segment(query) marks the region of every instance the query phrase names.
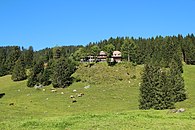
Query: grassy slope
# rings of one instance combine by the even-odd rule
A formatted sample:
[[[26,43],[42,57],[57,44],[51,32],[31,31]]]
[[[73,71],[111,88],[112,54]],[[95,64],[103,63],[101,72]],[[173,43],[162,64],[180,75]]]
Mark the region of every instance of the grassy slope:
[[[187,111],[184,113],[176,114],[168,113],[168,110],[160,111],[149,110],[145,111],[138,110],[138,96],[139,90],[138,86],[140,78],[140,72],[142,68],[140,66],[135,69],[130,68],[123,64],[112,67],[108,67],[104,64],[98,64],[91,67],[81,66],[74,75],[75,76],[86,82],[75,83],[68,88],[64,89],[58,89],[56,93],[51,93],[50,90],[51,86],[45,87],[46,91],[38,90],[26,87],[26,81],[18,82],[13,82],[10,80],[10,76],[0,77],[0,92],[4,92],[7,94],[2,98],[0,100],[0,129],[74,129],[146,129],[195,129],[193,125],[195,121],[195,102],[193,102],[195,99],[194,81],[195,75],[195,66],[184,66],[184,74],[185,82],[189,98],[185,101],[177,104],[176,106],[185,108]],[[81,92],[85,94],[82,98],[77,98],[78,102],[73,104],[69,96]],[[132,73],[136,73],[137,79],[131,79]],[[91,85],[90,89],[83,89],[87,85]],[[8,106],[12,101],[15,105],[13,106]],[[77,89],[77,93],[73,93],[73,89]],[[60,94],[64,91],[64,95]]]

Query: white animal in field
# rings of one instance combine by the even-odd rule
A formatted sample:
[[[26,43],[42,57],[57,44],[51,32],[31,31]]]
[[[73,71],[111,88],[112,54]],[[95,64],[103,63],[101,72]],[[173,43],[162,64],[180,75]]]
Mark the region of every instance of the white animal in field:
[[[58,91],[55,89],[54,89],[50,91],[53,92],[53,93]]]

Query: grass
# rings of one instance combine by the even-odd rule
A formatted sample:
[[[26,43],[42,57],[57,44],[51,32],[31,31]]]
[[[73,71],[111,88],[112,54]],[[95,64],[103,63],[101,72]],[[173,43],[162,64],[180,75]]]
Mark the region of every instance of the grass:
[[[181,113],[171,113],[167,110],[160,111],[152,110],[143,111],[138,109],[139,84],[140,80],[140,73],[143,67],[139,65],[135,68],[126,64],[118,64],[117,66],[109,67],[105,64],[98,63],[92,66],[83,65],[79,67],[77,71],[73,76],[81,79],[81,82],[76,82],[66,89],[57,89],[57,93],[52,93],[50,90],[52,86],[45,87],[46,91],[38,90],[26,87],[26,81],[16,82],[12,82],[10,76],[0,77],[0,93],[6,93],[4,97],[0,99],[0,129],[5,130],[12,130],[41,129],[46,130],[51,129],[55,130],[74,129],[117,129],[172,129],[195,129],[194,123],[195,121],[195,92],[194,84],[195,86],[195,66],[185,65],[184,68],[184,76],[186,88],[188,96],[188,100],[176,104],[176,108],[185,108],[187,112]],[[77,93],[84,93],[84,97],[76,97],[77,101],[76,103],[72,103],[71,95],[77,96]],[[86,89],[84,87],[90,84],[90,88]],[[10,107],[9,103],[14,103],[14,105]],[[131,77],[136,74],[136,79]],[[78,92],[72,92],[75,88]],[[104,74],[107,78],[103,77]],[[65,94],[61,94],[62,91]]]

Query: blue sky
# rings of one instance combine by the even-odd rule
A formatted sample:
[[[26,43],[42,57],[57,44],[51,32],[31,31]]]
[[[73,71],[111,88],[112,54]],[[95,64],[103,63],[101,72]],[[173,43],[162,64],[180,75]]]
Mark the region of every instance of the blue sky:
[[[195,33],[195,0],[0,0],[0,46],[13,45],[17,45],[27,47],[31,45],[37,50],[49,47],[65,45],[85,45],[90,42],[94,42],[113,37],[121,36],[146,37],[144,38],[160,35],[164,36],[169,35],[175,35],[179,34],[186,35],[189,33]]]

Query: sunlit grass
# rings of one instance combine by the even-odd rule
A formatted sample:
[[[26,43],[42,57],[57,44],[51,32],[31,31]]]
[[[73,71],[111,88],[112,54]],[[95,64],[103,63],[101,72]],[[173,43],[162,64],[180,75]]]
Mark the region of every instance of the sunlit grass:
[[[184,76],[186,88],[188,96],[188,100],[176,104],[177,109],[183,107],[186,111],[183,113],[170,113],[169,110],[158,111],[152,110],[143,111],[138,109],[139,84],[140,80],[140,74],[143,67],[139,66],[136,67],[136,71],[131,68],[127,68],[123,65],[119,65],[114,67],[109,67],[104,64],[98,64],[92,67],[87,70],[94,82],[89,82],[92,80],[87,80],[87,74],[82,74],[85,68],[78,69],[75,75],[83,75],[82,80],[86,78],[86,82],[77,82],[65,89],[57,89],[58,92],[52,93],[50,89],[52,86],[45,87],[45,91],[26,87],[26,81],[16,82],[11,82],[11,76],[0,77],[0,93],[5,93],[4,97],[0,99],[0,129],[5,130],[11,130],[41,129],[47,130],[50,129],[117,129],[188,129],[195,129],[194,123],[195,119],[195,70],[195,66],[184,65]],[[105,81],[105,78],[101,78],[102,74],[109,75],[109,77],[115,77],[116,79],[109,79],[109,81]],[[72,103],[70,95],[74,95],[77,101],[76,103]],[[77,93],[84,93],[84,97],[77,97]],[[132,73],[136,73],[136,79],[131,78]],[[90,88],[86,89],[84,87],[90,84]],[[10,107],[9,103],[14,103],[14,105]],[[75,88],[78,92],[72,92]]]

